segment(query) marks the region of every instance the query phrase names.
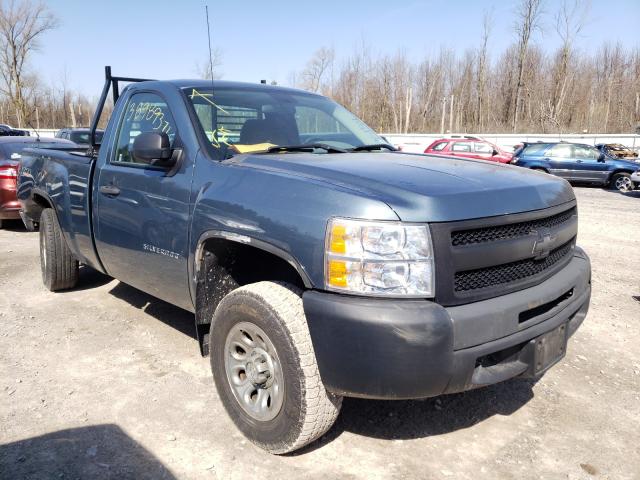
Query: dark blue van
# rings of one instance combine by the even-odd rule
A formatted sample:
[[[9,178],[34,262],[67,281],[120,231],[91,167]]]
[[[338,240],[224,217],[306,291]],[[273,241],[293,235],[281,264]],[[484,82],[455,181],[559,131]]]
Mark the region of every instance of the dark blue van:
[[[512,164],[557,175],[569,181],[597,184],[626,192],[638,187],[630,178],[632,174],[640,169],[640,163],[613,158],[599,151],[594,146],[562,142],[550,143],[538,143],[524,143],[514,154]]]

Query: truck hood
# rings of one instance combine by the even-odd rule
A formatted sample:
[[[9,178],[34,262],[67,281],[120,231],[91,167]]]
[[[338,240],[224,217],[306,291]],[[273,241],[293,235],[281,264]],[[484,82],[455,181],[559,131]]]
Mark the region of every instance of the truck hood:
[[[482,161],[400,153],[359,152],[338,154],[281,153],[236,156],[230,163],[240,166],[268,171],[278,174],[301,176],[313,181],[325,183],[385,202],[393,209],[401,220],[409,222],[426,222],[451,221],[501,215],[542,209],[571,201],[575,198],[571,187],[566,181],[545,173],[541,173],[515,166]]]

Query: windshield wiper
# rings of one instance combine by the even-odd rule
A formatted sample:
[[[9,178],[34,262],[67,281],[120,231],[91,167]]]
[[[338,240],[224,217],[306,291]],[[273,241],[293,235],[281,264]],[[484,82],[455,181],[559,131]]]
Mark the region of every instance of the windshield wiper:
[[[321,143],[314,143],[310,144],[294,145],[289,145],[275,146],[268,149],[265,153],[288,152],[312,152],[317,149],[322,149],[329,153],[347,153],[347,150],[332,146],[327,144]]]
[[[364,145],[356,147],[350,150],[350,151],[354,152],[361,151],[369,151],[376,150],[387,149],[391,151],[396,151],[398,150],[394,147],[388,144],[380,143],[382,144],[376,144]]]

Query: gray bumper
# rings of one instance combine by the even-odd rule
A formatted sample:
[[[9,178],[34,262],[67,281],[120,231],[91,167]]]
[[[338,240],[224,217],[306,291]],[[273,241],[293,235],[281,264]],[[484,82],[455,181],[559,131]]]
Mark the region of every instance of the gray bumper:
[[[302,298],[322,379],[327,390],[347,396],[394,399],[421,398],[462,391],[520,376],[540,375],[533,366],[535,341],[542,335],[564,325],[570,337],[585,318],[589,307],[591,270],[589,258],[577,247],[573,259],[565,268],[537,286],[480,302],[447,308],[426,300],[405,300],[375,299],[309,291]]]

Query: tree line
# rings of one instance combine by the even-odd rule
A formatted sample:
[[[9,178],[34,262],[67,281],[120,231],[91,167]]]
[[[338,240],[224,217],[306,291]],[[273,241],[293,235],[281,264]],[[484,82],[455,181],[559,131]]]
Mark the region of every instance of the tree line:
[[[403,50],[390,55],[375,54],[367,45],[360,46],[344,59],[338,61],[333,47],[322,47],[315,52],[302,70],[291,75],[290,84],[329,96],[354,112],[377,131],[399,133],[457,132],[572,133],[576,132],[633,133],[640,127],[640,47],[624,48],[619,44],[604,44],[587,52],[577,47],[580,40],[588,36],[589,18],[589,0],[565,0],[561,3],[544,5],[544,0],[519,0],[513,13],[513,43],[501,53],[491,52],[490,45],[495,22],[491,11],[485,12],[482,31],[476,47],[460,52],[445,48],[419,62],[412,62]],[[54,84],[46,84],[30,63],[32,53],[37,50],[44,35],[60,25],[56,16],[45,4],[29,0],[0,0],[0,122],[18,127],[47,128],[88,125],[97,101],[69,88],[66,73]],[[557,36],[560,46],[554,51],[544,51],[535,41],[543,34]],[[212,66],[197,67],[200,76],[210,77],[212,70],[216,78],[221,61],[220,51],[216,48]],[[109,107],[103,116],[108,119]]]
[[[625,49],[619,44],[604,44],[595,50],[583,51],[576,46],[588,26],[589,3],[578,0],[565,0],[553,15],[543,11],[543,0],[521,0],[514,13],[514,42],[496,57],[489,49],[494,20],[491,12],[485,12],[482,31],[477,47],[460,53],[443,47],[437,55],[417,63],[411,62],[403,50],[391,55],[374,54],[365,44],[357,49],[343,61],[337,62],[334,48],[324,46],[315,52],[302,71],[292,74],[290,84],[331,97],[359,116],[377,131],[395,133],[464,132],[523,133],[580,133],[584,132],[635,133],[640,126],[640,48]],[[544,30],[544,35],[558,35],[560,46],[556,51],[546,52],[533,42]]]

